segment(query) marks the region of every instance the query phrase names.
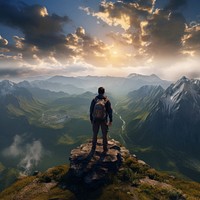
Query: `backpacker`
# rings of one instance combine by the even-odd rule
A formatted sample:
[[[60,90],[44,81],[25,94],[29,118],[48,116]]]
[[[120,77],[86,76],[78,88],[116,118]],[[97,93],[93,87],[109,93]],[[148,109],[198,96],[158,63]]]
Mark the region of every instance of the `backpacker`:
[[[107,101],[107,99],[100,99],[96,98],[95,101],[96,101],[94,106],[93,113],[93,119],[96,120],[105,120],[106,118],[106,109],[105,105]]]

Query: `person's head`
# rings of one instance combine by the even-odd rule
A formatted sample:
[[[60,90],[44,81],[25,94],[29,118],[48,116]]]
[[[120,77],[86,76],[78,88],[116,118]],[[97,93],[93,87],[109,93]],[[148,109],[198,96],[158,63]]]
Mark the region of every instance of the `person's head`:
[[[99,87],[98,90],[99,95],[100,94],[104,94],[105,93],[105,89],[103,87]]]

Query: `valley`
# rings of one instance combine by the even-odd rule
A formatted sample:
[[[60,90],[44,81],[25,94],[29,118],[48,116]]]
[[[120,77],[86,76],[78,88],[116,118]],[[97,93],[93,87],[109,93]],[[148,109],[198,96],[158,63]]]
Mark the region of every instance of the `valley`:
[[[68,158],[72,149],[91,138],[92,134],[91,125],[89,119],[89,106],[96,93],[95,88],[104,81],[106,92],[113,106],[114,121],[112,126],[109,130],[109,137],[118,140],[125,146],[130,149],[132,154],[135,154],[157,169],[188,178],[196,181],[200,181],[199,172],[199,167],[200,160],[199,153],[200,139],[198,134],[200,129],[198,118],[200,110],[200,85],[198,80],[190,80],[185,77],[172,84],[168,83],[168,87],[165,87],[167,82],[153,76],[153,81],[151,76],[147,77],[137,75],[136,77],[131,76],[126,79],[119,78],[118,81],[123,85],[116,89],[117,78],[107,77],[82,77],[72,79],[68,77],[54,77],[46,81],[39,81],[14,83],[7,81],[0,82],[0,131],[0,148],[1,152],[0,157],[1,162],[0,167],[0,176],[1,182],[4,182],[0,189],[6,187],[16,179],[19,173],[26,174],[31,174],[36,170],[43,171],[53,166],[68,163]],[[70,81],[80,89],[67,92],[61,90],[65,84],[69,84]],[[126,89],[126,94],[123,88],[125,83],[129,84]],[[55,84],[57,88],[51,88]]]
[[[113,110],[114,114],[118,117],[121,122],[122,122],[121,129],[119,132],[120,140],[121,143],[126,146],[126,142],[125,139],[127,136],[125,132],[126,130],[126,123],[124,119],[122,117],[115,109],[116,108],[117,110],[117,105],[119,104],[116,103]]]

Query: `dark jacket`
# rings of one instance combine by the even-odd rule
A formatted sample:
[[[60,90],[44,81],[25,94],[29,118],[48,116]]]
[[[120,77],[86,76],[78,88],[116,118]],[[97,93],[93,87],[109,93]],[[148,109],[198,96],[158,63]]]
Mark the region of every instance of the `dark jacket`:
[[[112,122],[112,109],[111,104],[107,97],[103,95],[100,94],[96,96],[92,101],[90,107],[90,121],[93,122],[93,112],[96,101],[96,99],[107,99],[105,106],[106,108],[106,122],[108,121],[108,117],[109,117],[109,121]]]

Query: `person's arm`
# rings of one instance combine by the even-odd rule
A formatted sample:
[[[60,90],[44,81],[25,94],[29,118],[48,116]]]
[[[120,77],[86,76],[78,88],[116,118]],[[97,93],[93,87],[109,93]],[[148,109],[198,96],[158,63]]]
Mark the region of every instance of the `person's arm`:
[[[93,121],[93,113],[95,102],[95,100],[93,99],[90,106],[90,118],[91,124]]]
[[[113,112],[110,101],[108,99],[107,104],[107,111],[109,119],[109,123],[111,126],[113,117],[112,114]]]

